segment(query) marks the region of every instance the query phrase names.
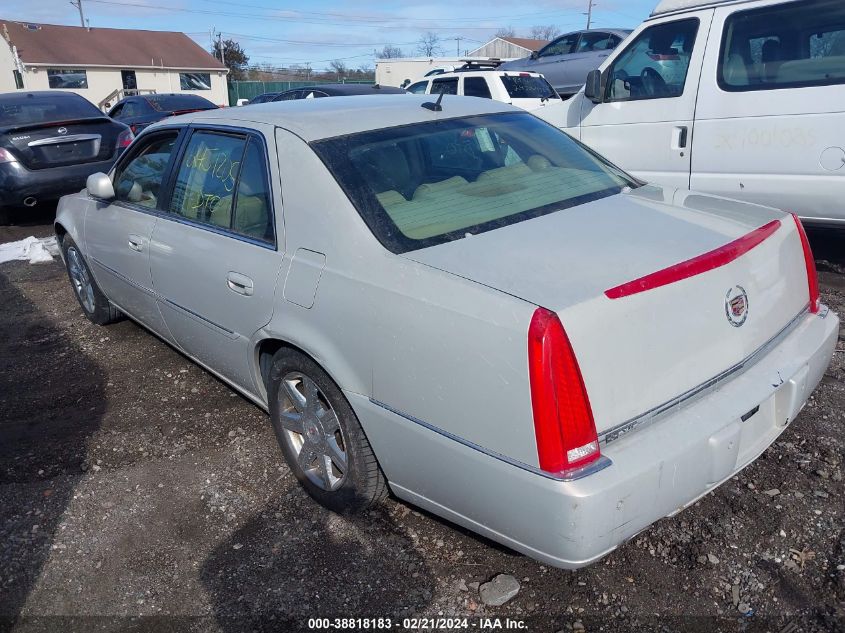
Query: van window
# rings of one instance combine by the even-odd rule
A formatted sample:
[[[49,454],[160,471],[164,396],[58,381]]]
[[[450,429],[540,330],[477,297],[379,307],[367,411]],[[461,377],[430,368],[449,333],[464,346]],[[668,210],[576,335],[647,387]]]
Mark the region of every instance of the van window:
[[[845,4],[839,0],[805,0],[757,9],[736,12],[726,19],[718,72],[719,87],[727,91],[746,91],[839,84],[845,83]]]
[[[606,101],[623,101],[678,97],[682,96],[699,24],[697,17],[678,21],[658,24],[642,31],[615,60],[608,70]]]

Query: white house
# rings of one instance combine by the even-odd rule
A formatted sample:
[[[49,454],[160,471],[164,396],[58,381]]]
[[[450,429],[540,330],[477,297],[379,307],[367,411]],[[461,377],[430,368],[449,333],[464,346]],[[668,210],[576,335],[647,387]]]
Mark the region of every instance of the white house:
[[[0,91],[61,89],[78,93],[100,107],[115,103],[122,95],[137,92],[175,93],[182,92],[196,93],[221,106],[228,104],[227,85],[228,69],[184,33],[101,28],[90,28],[19,22],[0,19]]]
[[[530,56],[532,52],[537,51],[550,42],[545,40],[511,37],[496,37],[479,48],[469,52],[469,56],[484,57],[490,57],[504,59],[516,59]]]

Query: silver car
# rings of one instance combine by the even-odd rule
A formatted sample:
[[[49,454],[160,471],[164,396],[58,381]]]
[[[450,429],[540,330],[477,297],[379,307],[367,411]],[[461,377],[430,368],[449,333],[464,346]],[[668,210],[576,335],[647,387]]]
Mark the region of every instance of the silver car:
[[[576,93],[583,86],[590,71],[598,68],[604,60],[632,31],[627,29],[591,29],[566,34],[557,38],[529,57],[511,61],[499,66],[500,70],[509,70],[537,72],[542,74],[562,97],[568,97]]]
[[[288,467],[316,500],[337,512],[357,511],[393,494],[554,566],[577,567],[595,561],[661,517],[676,513],[753,461],[795,419],[832,359],[839,319],[820,303],[813,259],[799,221],[782,211],[639,183],[554,127],[511,106],[496,101],[446,95],[437,102],[430,96],[374,96],[293,101],[198,113],[165,120],[143,131],[109,174],[93,174],[85,191],[61,199],[55,226],[73,289],[87,317],[100,325],[128,315],[268,411]]]

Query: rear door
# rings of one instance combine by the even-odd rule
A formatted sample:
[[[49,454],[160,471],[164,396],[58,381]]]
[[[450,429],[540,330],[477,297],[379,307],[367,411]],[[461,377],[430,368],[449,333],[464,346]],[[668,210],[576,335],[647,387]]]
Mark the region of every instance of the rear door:
[[[108,297],[123,310],[164,337],[169,339],[156,303],[150,272],[149,251],[150,236],[162,210],[164,184],[171,167],[179,140],[180,130],[174,129],[148,135],[133,145],[131,151],[118,164],[112,174],[116,198],[108,202],[99,201],[89,207],[85,225],[85,247],[89,263],[98,283]]]
[[[280,200],[278,166],[269,161],[265,137],[272,138],[272,127],[262,131],[198,126],[192,130],[177,161],[167,212],[155,226],[151,240],[150,263],[153,283],[164,319],[179,346],[200,362],[232,382],[253,393],[258,391],[252,375],[252,337],[272,316],[275,290],[282,259],[282,239],[278,239],[275,200]]]
[[[696,136],[692,165],[691,187],[701,190],[792,210],[805,218],[842,221],[845,217],[845,99],[845,3],[829,0],[807,0],[803,2],[756,2],[717,8],[706,56],[696,116]]]
[[[607,78],[603,103],[595,104],[586,99],[582,99],[581,124],[581,140],[618,165],[644,180],[672,187],[689,188],[693,126],[701,67],[713,13],[712,8],[651,22],[631,39],[604,71]]]

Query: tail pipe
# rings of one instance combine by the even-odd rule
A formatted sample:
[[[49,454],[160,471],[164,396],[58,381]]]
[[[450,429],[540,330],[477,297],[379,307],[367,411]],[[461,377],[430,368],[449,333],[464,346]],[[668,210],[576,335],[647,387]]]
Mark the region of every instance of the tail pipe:
[[[23,200],[23,204],[28,207],[34,207],[37,203],[38,202],[36,198],[32,196],[28,196],[30,197],[27,197]]]

